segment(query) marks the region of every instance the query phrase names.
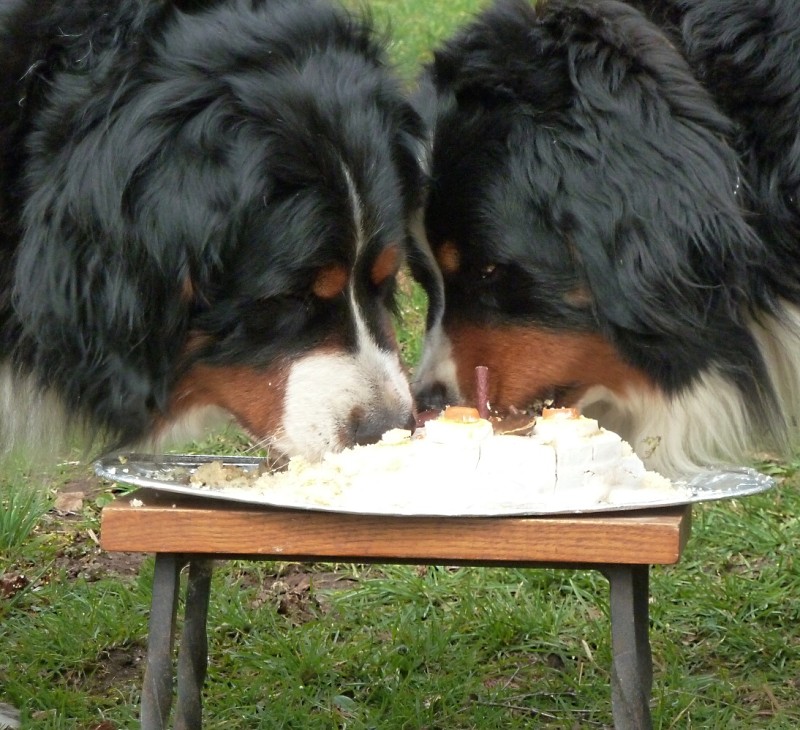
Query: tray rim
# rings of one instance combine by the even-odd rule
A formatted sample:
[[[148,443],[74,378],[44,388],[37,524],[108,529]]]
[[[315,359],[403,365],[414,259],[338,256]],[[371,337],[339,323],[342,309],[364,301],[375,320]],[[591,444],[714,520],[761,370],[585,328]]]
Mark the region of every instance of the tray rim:
[[[435,517],[513,517],[570,515],[655,509],[744,497],[768,491],[776,486],[775,479],[752,468],[742,467],[720,470],[711,470],[687,482],[675,482],[684,485],[687,491],[679,493],[681,498],[630,503],[594,503],[585,507],[570,505],[554,506],[548,509],[533,509],[516,506],[488,511],[425,509],[358,510],[300,500],[292,501],[269,499],[266,494],[255,498],[246,494],[246,490],[227,490],[191,486],[177,482],[131,473],[132,468],[142,472],[181,468],[192,470],[205,463],[220,461],[223,465],[254,469],[264,462],[264,457],[250,456],[199,454],[151,454],[134,452],[107,456],[94,461],[94,472],[100,477],[115,482],[162,492],[219,501],[294,510],[382,516]],[[723,491],[704,487],[703,483],[725,476],[732,478],[740,474],[744,483],[750,484],[734,491],[730,489]]]

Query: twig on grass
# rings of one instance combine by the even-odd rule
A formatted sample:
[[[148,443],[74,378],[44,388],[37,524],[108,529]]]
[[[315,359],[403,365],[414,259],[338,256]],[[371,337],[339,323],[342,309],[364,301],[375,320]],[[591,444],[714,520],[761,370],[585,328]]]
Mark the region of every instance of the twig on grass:
[[[537,717],[545,718],[551,720],[557,720],[559,715],[532,707],[517,704],[510,702],[498,702],[479,700],[474,703],[480,706],[500,708],[509,711],[517,712]],[[586,718],[582,718],[581,722],[589,726],[603,727],[604,723],[597,721],[593,721]],[[587,711],[580,709],[560,708],[560,712],[568,712],[582,714]],[[547,696],[555,696],[548,693]],[[541,695],[546,693],[536,693]]]

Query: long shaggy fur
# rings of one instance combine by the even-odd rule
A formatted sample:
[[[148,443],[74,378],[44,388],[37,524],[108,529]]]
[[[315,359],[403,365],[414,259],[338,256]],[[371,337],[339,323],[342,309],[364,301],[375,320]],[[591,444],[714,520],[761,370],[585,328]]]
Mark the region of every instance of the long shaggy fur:
[[[486,10],[439,49],[423,80],[420,99],[432,128],[431,184],[424,225],[441,267],[445,306],[432,320],[418,386],[420,399],[429,403],[473,398],[472,371],[477,364],[489,365],[494,378],[489,397],[496,408],[523,407],[543,397],[578,406],[627,438],[650,465],[671,474],[748,459],[756,449],[784,449],[793,438],[800,406],[800,257],[798,253],[800,168],[800,18],[790,0],[655,0],[629,4],[608,0],[544,0],[534,7],[522,0],[503,0]]]
[[[193,409],[221,405],[251,432],[289,452],[311,454],[372,438],[386,428],[407,423],[413,406],[389,324],[395,276],[408,251],[407,222],[419,204],[421,124],[386,61],[383,42],[367,22],[321,0],[73,0],[9,0],[0,7],[0,359],[7,383],[2,393],[31,391],[34,404],[44,397],[115,444],[134,442],[164,429]],[[298,360],[333,353],[349,388],[344,398],[316,372],[297,386],[314,405],[291,403],[285,393]],[[9,442],[16,409],[10,401],[0,420],[0,434]]]

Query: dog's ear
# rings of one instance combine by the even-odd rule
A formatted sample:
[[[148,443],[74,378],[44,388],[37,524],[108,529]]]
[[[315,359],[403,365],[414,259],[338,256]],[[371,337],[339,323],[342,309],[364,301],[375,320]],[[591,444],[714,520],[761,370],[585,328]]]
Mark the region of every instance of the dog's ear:
[[[568,99],[563,95],[568,87],[567,69],[551,51],[553,40],[539,29],[540,19],[537,9],[526,0],[500,0],[481,13],[478,22],[466,26],[434,52],[434,61],[426,71],[441,98],[450,93],[460,106],[469,106],[475,103],[482,107],[523,101],[530,104],[529,109],[538,113],[550,109],[562,108]],[[536,63],[529,63],[531,57],[536,58]]]
[[[147,433],[155,416],[166,411],[179,360],[185,347],[191,312],[203,298],[203,288],[219,258],[231,224],[229,218],[235,193],[224,151],[225,131],[196,116],[181,129],[170,122],[170,110],[164,100],[149,109],[131,109],[113,124],[86,122],[88,128],[68,144],[37,137],[33,158],[40,162],[30,170],[22,236],[14,274],[14,304],[22,331],[21,356],[33,367],[43,386],[57,389],[71,412],[85,416],[115,440],[130,441]]]
[[[428,125],[419,105],[404,98],[392,105],[392,114],[394,119],[393,132],[393,160],[401,179],[405,210],[414,211],[422,207],[430,164],[430,143],[427,135]]]
[[[500,66],[510,70],[515,103],[506,105],[515,115],[506,144],[515,166],[521,163],[544,221],[577,258],[592,294],[599,325],[633,363],[650,371],[664,386],[680,388],[688,374],[708,368],[713,353],[755,349],[745,323],[746,307],[763,294],[753,288],[753,270],[764,268],[765,248],[746,221],[740,201],[741,185],[736,155],[726,140],[736,131],[662,32],[638,11],[622,3],[604,1],[580,5],[558,2],[544,3],[535,18],[515,0],[500,4],[501,21],[511,27],[510,14],[525,30],[517,30],[519,57],[511,58],[515,45],[495,37],[494,44],[509,56]],[[732,352],[723,360],[751,373],[762,367],[757,356]],[[476,64],[489,57],[485,38],[470,54]],[[487,22],[475,31],[475,37],[505,27]],[[545,82],[540,72],[560,69]],[[526,65],[536,68],[537,74],[524,71]],[[710,347],[708,336],[718,339]]]
[[[539,191],[555,230],[578,255],[594,300],[600,324],[634,364],[657,372],[660,382],[680,388],[686,373],[708,368],[713,353],[755,348],[745,323],[746,307],[763,294],[751,285],[767,257],[764,247],[747,222],[739,197],[742,185],[736,155],[725,140],[733,129],[675,51],[663,43],[657,47],[636,45],[632,37],[625,53],[597,44],[594,56],[582,45],[567,48],[573,99],[566,111],[536,125],[537,157],[529,161],[529,174],[535,185],[552,185],[552,189]],[[742,371],[755,371],[762,367],[756,355],[732,353],[724,362],[740,362]],[[641,62],[626,55],[647,49]],[[521,146],[522,138],[510,141]]]
[[[408,265],[414,279],[423,286],[429,298],[427,315],[429,324],[439,316],[443,307],[443,285],[441,275],[428,242],[424,224],[424,209],[430,182],[431,159],[432,153],[431,144],[437,116],[441,111],[439,99],[430,74],[426,71],[419,77],[417,86],[408,99],[408,104],[399,110],[399,122],[395,136],[395,159],[404,182],[403,187],[406,192],[406,208],[408,212],[408,232],[407,249]]]

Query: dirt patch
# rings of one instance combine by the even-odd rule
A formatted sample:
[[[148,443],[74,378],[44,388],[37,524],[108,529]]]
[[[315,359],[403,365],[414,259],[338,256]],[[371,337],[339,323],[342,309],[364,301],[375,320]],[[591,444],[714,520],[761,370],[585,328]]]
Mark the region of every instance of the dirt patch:
[[[51,515],[50,519],[61,524],[52,526],[60,533],[60,547],[54,557],[54,568],[68,579],[82,578],[90,582],[114,575],[122,577],[133,577],[137,575],[147,555],[139,553],[126,553],[108,552],[101,549],[97,533],[91,528],[67,515]]]
[[[120,687],[131,685],[139,685],[142,679],[146,658],[146,648],[144,644],[134,643],[134,644],[108,648],[101,651],[96,660],[93,664],[85,668],[86,681],[92,694],[103,695],[111,691],[119,691]]]
[[[97,546],[76,556],[66,552],[57,557],[56,565],[63,569],[68,578],[82,578],[91,582],[113,575],[134,577],[138,574],[142,564],[147,556],[139,553],[111,553],[103,551]]]
[[[259,587],[255,597],[251,602],[252,609],[256,610],[266,605],[275,606],[278,613],[287,618],[292,624],[298,625],[314,619],[329,612],[330,604],[323,593],[331,590],[346,589],[358,583],[349,573],[318,569],[312,565],[296,564],[281,565],[279,570],[256,583],[254,575],[242,582]]]
[[[107,482],[91,475],[81,474],[70,477],[61,484],[54,486],[55,495],[53,508],[46,517],[46,531],[58,534],[62,546],[55,555],[55,567],[68,578],[82,578],[88,581],[94,581],[112,575],[127,577],[136,576],[147,556],[139,553],[126,553],[108,552],[100,549],[98,532],[93,527],[104,503],[113,499],[113,491]]]

